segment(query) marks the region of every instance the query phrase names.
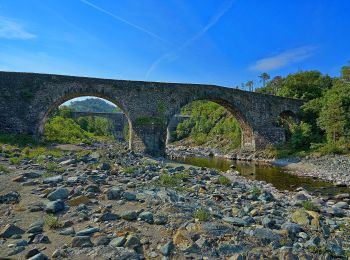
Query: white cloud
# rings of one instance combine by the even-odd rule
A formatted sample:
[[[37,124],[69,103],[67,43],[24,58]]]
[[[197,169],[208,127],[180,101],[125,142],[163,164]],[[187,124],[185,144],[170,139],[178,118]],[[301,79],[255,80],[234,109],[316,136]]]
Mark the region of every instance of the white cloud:
[[[14,21],[4,17],[0,17],[0,38],[11,39],[20,39],[24,40],[31,39],[37,37],[33,34],[28,32],[24,29],[22,25]]]
[[[308,58],[313,55],[316,48],[315,46],[305,46],[297,48],[288,50],[280,53],[274,56],[269,57],[258,60],[249,68],[250,70],[259,71],[265,71],[265,72],[279,69],[288,65],[302,61]]]

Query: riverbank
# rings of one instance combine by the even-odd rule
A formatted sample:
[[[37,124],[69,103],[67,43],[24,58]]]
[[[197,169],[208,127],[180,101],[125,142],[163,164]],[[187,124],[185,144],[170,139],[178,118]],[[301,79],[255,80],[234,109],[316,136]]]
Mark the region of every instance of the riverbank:
[[[350,187],[350,155],[326,155],[319,157],[308,156],[303,158],[299,158],[295,157],[279,159],[269,158],[267,152],[257,152],[253,153],[248,151],[239,151],[229,154],[223,154],[217,149],[179,146],[170,146],[166,149],[169,156],[178,157],[196,157],[200,156],[205,157],[219,157],[231,160],[245,161],[259,163],[266,163],[284,168],[290,171],[290,174],[292,174],[303,177],[311,177],[330,182],[337,186],[346,186]]]
[[[213,169],[170,164],[130,151],[120,144],[106,144],[95,146],[83,146],[81,150],[69,147],[63,153],[51,152],[49,156],[45,151],[29,159],[22,159],[17,165],[11,165],[6,153],[0,156],[1,171],[0,178],[0,257],[23,259],[34,256],[38,259],[45,259],[49,256],[54,259],[204,259],[262,259],[278,258],[283,259],[328,259],[334,257],[345,258],[350,252],[350,243],[346,238],[349,228],[349,194],[323,197],[311,195],[301,188],[296,192],[280,191],[266,182],[246,179],[234,170],[222,172]],[[22,153],[20,148],[10,152]]]
[[[274,161],[273,163],[291,170],[294,175],[303,176],[316,178],[331,182],[339,186],[350,186],[350,159],[349,155],[327,155],[319,157],[309,157],[301,158],[297,161],[279,160]]]

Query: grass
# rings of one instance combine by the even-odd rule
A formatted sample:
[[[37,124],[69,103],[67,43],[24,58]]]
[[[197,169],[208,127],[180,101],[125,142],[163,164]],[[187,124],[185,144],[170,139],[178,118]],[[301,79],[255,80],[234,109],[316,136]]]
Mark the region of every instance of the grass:
[[[171,175],[164,173],[166,174],[161,174],[159,180],[159,182],[161,186],[170,187],[174,187],[178,185],[179,183],[179,179],[175,178],[175,176]]]
[[[252,195],[257,196],[261,195],[261,193],[262,193],[260,189],[256,187],[255,187],[253,188],[252,188],[250,192],[251,192]]]
[[[63,173],[64,171],[64,169],[58,166],[57,163],[53,162],[48,162],[50,163],[47,163],[46,167],[45,167],[48,172],[55,173]]]
[[[218,183],[221,185],[225,185],[225,186],[230,184],[231,182],[228,178],[224,176],[220,176],[218,179]]]
[[[19,165],[21,163],[21,159],[18,157],[11,157],[9,160],[11,164],[15,165]]]
[[[201,209],[197,209],[193,214],[193,216],[194,218],[204,222],[209,220],[211,216],[209,212],[207,210]]]
[[[0,165],[0,172],[6,173],[10,173],[11,171],[9,168],[3,165]]]
[[[133,172],[137,169],[136,168],[132,166],[127,166],[129,167],[124,167],[123,170],[125,173],[130,174],[135,173]]]
[[[303,200],[302,205],[305,210],[313,211],[316,211],[318,208],[313,202],[309,201],[304,201]]]
[[[14,134],[0,134],[0,144],[5,144],[21,146],[25,146],[29,144],[37,144],[37,143],[32,137],[28,135]]]
[[[63,227],[63,223],[58,219],[60,218],[53,215],[48,215],[44,217],[44,221],[45,225],[46,225],[51,229],[56,229],[61,228]]]

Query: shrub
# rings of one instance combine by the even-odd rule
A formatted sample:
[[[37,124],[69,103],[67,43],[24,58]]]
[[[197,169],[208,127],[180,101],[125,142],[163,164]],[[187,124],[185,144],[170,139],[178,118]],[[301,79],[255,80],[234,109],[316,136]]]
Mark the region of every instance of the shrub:
[[[228,178],[224,176],[220,176],[218,179],[218,183],[222,185],[229,185],[231,182]]]
[[[9,168],[3,165],[0,165],[0,172],[6,173],[10,173],[11,171]]]
[[[208,221],[210,218],[211,217],[210,212],[206,211],[208,210],[200,209],[198,209],[194,212],[193,217],[199,220],[200,221]]]
[[[123,168],[123,171],[128,174],[130,174],[134,173],[135,169],[136,168],[132,166],[128,166],[128,167]]]
[[[159,182],[162,186],[169,187],[173,187],[178,185],[178,183],[179,179],[178,179],[174,176],[167,174],[162,174],[160,177]]]
[[[48,215],[44,217],[44,222],[50,229],[54,229],[61,228],[63,227],[63,223],[58,219],[60,218],[53,215]]]
[[[261,193],[262,193],[260,189],[256,187],[253,187],[250,192],[251,192],[252,195],[257,196],[261,195]]]
[[[314,211],[318,209],[318,208],[313,202],[309,201],[303,201],[302,204],[303,208],[306,210]]]
[[[11,157],[9,160],[11,164],[17,165],[21,163],[21,159],[18,157]]]

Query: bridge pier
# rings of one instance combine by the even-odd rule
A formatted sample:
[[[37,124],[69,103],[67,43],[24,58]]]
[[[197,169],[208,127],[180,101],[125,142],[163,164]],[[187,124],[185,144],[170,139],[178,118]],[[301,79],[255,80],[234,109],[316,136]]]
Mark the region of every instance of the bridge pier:
[[[130,149],[140,152],[146,153],[146,154],[157,157],[161,157],[165,156],[166,140],[166,128],[158,125],[150,124],[141,125],[136,123],[137,124],[132,124],[132,129],[130,132]]]

